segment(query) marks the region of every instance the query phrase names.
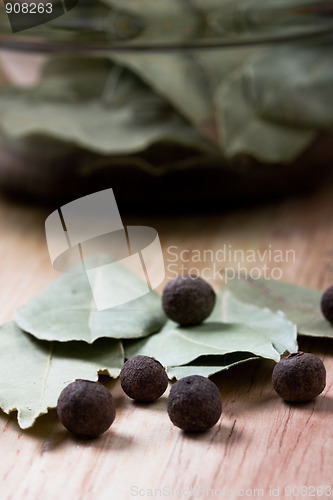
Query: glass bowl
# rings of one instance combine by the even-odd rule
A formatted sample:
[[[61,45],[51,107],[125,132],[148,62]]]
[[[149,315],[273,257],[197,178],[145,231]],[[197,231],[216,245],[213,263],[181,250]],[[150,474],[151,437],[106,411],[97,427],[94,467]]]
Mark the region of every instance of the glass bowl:
[[[281,0],[193,0],[185,2],[181,0],[90,0],[68,1],[64,2],[68,12],[54,1],[54,18],[36,26],[39,21],[20,12],[23,3],[11,1],[10,9],[17,5],[17,16],[7,15],[5,6],[0,9],[0,53],[1,75],[0,112],[0,185],[3,191],[53,204],[65,201],[107,187],[113,187],[123,210],[130,208],[154,210],[204,209],[269,199],[313,187],[330,173],[333,156],[333,92],[333,1]]]

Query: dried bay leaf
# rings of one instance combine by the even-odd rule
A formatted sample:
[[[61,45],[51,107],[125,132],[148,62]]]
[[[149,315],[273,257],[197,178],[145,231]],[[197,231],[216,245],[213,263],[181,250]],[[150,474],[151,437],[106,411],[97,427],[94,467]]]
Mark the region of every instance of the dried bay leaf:
[[[308,147],[312,144],[320,130],[330,130],[332,126],[332,117],[330,111],[332,107],[332,93],[333,73],[329,63],[332,59],[332,42],[326,38],[316,43],[303,42],[294,46],[274,46],[254,51],[239,67],[237,71],[231,72],[226,79],[221,81],[215,95],[215,99],[220,140],[223,144],[226,155],[230,157],[238,153],[247,153],[264,162],[275,163],[293,161]]]
[[[216,320],[220,320],[231,323],[244,323],[270,340],[275,350],[281,355],[286,351],[291,353],[297,351],[296,337],[297,337],[296,325],[281,312],[272,310],[266,306],[259,306],[242,301],[228,290],[226,290],[217,296],[217,302],[210,318]]]
[[[65,343],[40,341],[21,331],[12,321],[0,326],[0,405],[4,412],[9,413],[14,410],[18,410],[18,422],[22,430],[32,426],[38,416],[47,412],[49,408],[55,407],[61,391],[68,384],[78,378],[93,380],[97,380],[97,373],[107,374],[115,378],[119,375],[123,360],[123,351],[120,341],[108,339],[101,339],[90,345],[84,342],[73,342]]]
[[[39,26],[33,30],[41,36],[47,36],[48,39],[73,40],[82,42],[109,41],[113,39],[112,32],[112,10],[102,2],[95,0],[80,0],[73,9],[67,11],[65,15],[54,19],[45,24]]]
[[[204,151],[212,151],[212,146],[162,97],[154,93],[142,80],[127,69],[111,62],[109,58],[94,58],[86,56],[54,56],[49,59],[42,73],[41,81],[37,86],[23,90],[17,87],[9,87],[0,94],[0,129],[5,136],[16,138],[41,134],[82,147],[101,154],[128,154],[142,151],[154,143],[163,142],[178,144]]]
[[[261,49],[240,47],[232,51],[224,50],[187,51],[181,50],[171,53],[151,53],[147,52],[131,54],[131,53],[112,54],[111,59],[117,61],[129,68],[138,75],[158,94],[166,98],[179,112],[182,116],[186,117],[201,134],[211,140],[218,150],[223,151],[223,139],[217,136],[216,111],[214,97],[216,91],[221,83],[237,68],[242,67],[250,56]]]
[[[213,97],[217,84],[236,66],[240,65],[247,53],[253,50],[241,48],[233,51],[223,50],[182,50],[181,43],[194,42],[201,39],[205,40],[210,23],[203,5],[198,6],[193,2],[180,2],[176,0],[159,1],[154,4],[129,0],[125,2],[120,0],[103,0],[114,8],[122,9],[146,21],[146,27],[139,36],[130,42],[134,44],[148,41],[152,44],[165,43],[169,44],[176,43],[180,44],[178,51],[169,51],[157,52],[147,50],[133,53],[129,52],[114,53],[110,55],[111,59],[129,68],[142,79],[158,94],[166,98],[179,112],[182,116],[186,117],[201,134],[216,144],[215,110]]]
[[[208,75],[196,59],[195,54],[184,51],[180,51],[177,53],[132,53],[112,54],[111,58],[116,61],[124,65],[140,76],[158,94],[165,98],[204,135],[209,136],[213,127],[214,119],[214,111],[212,95],[212,89],[210,86]],[[205,128],[211,123],[209,130],[205,131]]]
[[[181,327],[168,323],[165,326],[159,333],[152,335],[143,341],[136,341],[124,344],[125,354],[126,358],[139,354],[155,357],[165,366],[177,366],[187,364],[199,357],[203,355],[219,355],[237,351],[241,351],[252,352],[257,355],[277,360],[279,360],[279,354],[275,350],[267,339],[244,324],[215,322],[208,321],[198,326],[190,327]]]
[[[158,0],[157,2],[130,0],[102,0],[103,3],[111,7],[113,11],[123,15],[126,14],[137,20],[137,25],[141,24],[142,28],[132,39],[126,38],[127,45],[131,45],[152,46],[160,44],[175,44],[195,40],[201,36],[205,31],[205,20],[200,11],[194,7],[191,1],[167,0]]]
[[[251,357],[259,356],[279,361],[280,357],[285,351],[292,352],[297,352],[296,333],[296,327],[280,313],[275,313],[267,309],[263,309],[240,302],[227,291],[218,299],[212,315],[202,324],[192,327],[181,327],[171,321],[167,322],[160,332],[141,340],[124,342],[125,358],[140,354],[156,357],[163,365],[171,367],[187,365],[202,356],[206,355],[210,356],[214,355],[218,356],[233,353],[242,353],[239,359],[243,359],[244,353],[251,353]]]
[[[253,304],[259,307],[268,307],[273,311],[282,311],[286,317],[297,325],[297,330],[299,334],[317,337],[329,337],[333,338],[333,326],[323,317],[320,306],[320,303],[323,291],[274,280],[260,279],[256,280],[243,278],[236,280],[229,280],[228,284],[228,288],[239,300]]]
[[[122,338],[142,337],[158,331],[164,324],[166,320],[159,295],[152,291],[125,304],[102,311],[97,311],[93,299],[91,288],[86,274],[69,273],[61,276],[42,291],[35,297],[18,309],[15,320],[19,327],[33,335],[38,339],[62,341],[80,340],[90,343],[101,337]],[[114,293],[126,295],[127,290],[133,291],[142,289],[142,282],[140,278],[121,264],[114,264],[112,290],[108,287],[107,294]],[[103,270],[99,267],[95,267],[95,286],[100,288],[107,285],[98,279]]]
[[[332,129],[333,123],[332,111],[333,107],[333,71],[331,63],[333,59],[333,44],[325,40],[321,42],[275,47],[273,57],[271,52],[264,52],[262,56],[253,61],[251,73],[244,74],[244,84],[247,89],[248,100],[259,115],[266,119],[287,125],[302,128],[306,127],[320,129]]]
[[[329,35],[292,44],[233,47],[234,42],[300,34],[321,26],[327,30],[330,25],[329,15],[312,16],[301,9],[299,0],[270,5],[262,0],[250,5],[247,0],[236,3],[230,0],[189,1],[163,0],[154,3],[134,0],[81,0],[80,4],[64,16],[31,30],[32,34],[58,39],[123,43],[131,50],[131,45],[145,47],[142,51],[115,51],[102,58],[77,55],[64,58],[73,66],[72,73],[65,72],[67,81],[61,82],[62,73],[53,73],[54,85],[48,80],[49,89],[61,85],[55,92],[41,97],[46,88],[43,82],[33,92],[9,89],[0,96],[0,131],[12,138],[41,133],[104,155],[121,155],[141,152],[155,143],[180,144],[206,151],[209,145],[225,159],[240,154],[247,154],[264,163],[292,162],[315,142],[318,134],[332,129],[332,41]],[[131,94],[120,108],[114,105],[114,95],[127,88],[129,78],[133,81]],[[111,60],[121,63],[106,76],[97,66],[102,59],[105,69]],[[214,41],[215,49],[181,49],[182,45],[207,44]],[[155,52],[157,44],[170,45],[178,50]],[[217,42],[229,42],[231,47],[216,48]],[[73,90],[75,85],[83,91],[79,99]],[[120,65],[131,70],[118,75]],[[64,101],[51,101],[62,93]],[[88,93],[95,97],[81,100]],[[74,86],[70,81],[76,73]],[[143,116],[143,108],[150,117]],[[143,93],[143,81],[147,84]],[[6,31],[8,22],[4,19]]]
[[[177,379],[191,375],[199,375],[207,377],[219,372],[249,361],[260,358],[250,353],[243,353],[238,352],[230,354],[200,357],[193,362],[186,365],[178,366],[167,366],[167,372],[170,379],[176,378]]]
[[[314,128],[299,128],[286,124],[281,121],[277,122],[262,117],[248,97],[255,74],[250,63],[231,74],[220,85],[215,95],[215,100],[217,112],[217,120],[220,139],[224,146],[224,152],[228,158],[240,153],[246,153],[264,162],[274,163],[294,161],[315,139],[317,134]]]

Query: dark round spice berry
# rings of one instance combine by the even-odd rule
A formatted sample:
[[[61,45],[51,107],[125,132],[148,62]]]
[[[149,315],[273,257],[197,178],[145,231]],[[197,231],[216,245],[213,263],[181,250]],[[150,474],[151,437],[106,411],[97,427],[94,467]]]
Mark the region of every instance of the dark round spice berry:
[[[323,315],[329,322],[333,324],[333,285],[327,289],[323,294],[321,300],[321,308]]]
[[[298,352],[281,359],[274,368],[272,376],[273,387],[280,397],[289,402],[301,402],[308,401],[315,398],[324,390],[326,383],[326,372],[324,364],[319,357],[313,354],[309,353]]]
[[[205,431],[214,426],[220,417],[222,410],[222,403],[220,393],[216,385],[210,379],[197,375],[190,375],[179,380],[172,386],[168,400],[167,410],[170,419],[174,425],[188,432],[200,432]]]
[[[60,419],[64,426],[71,432],[77,436],[83,438],[94,438],[106,431],[114,421],[116,413],[114,400],[110,392],[101,383],[85,380],[77,379],[64,388],[58,399],[57,408],[57,412]]]
[[[211,314],[215,304],[216,296],[212,287],[204,280],[198,276],[192,274],[178,276],[172,280],[165,286],[162,297],[162,305],[165,312],[168,317],[181,325],[188,326],[199,324]]]
[[[136,355],[126,361],[121,369],[120,378],[121,387],[128,396],[133,399],[140,402],[151,402],[159,398],[166,390],[168,383],[168,378],[165,370],[161,363],[154,358],[142,355]]]

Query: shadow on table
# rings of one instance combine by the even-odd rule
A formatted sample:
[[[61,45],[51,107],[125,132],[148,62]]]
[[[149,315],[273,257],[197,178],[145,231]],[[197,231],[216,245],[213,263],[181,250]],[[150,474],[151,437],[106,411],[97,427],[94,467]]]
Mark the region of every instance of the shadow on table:
[[[321,395],[316,398],[315,403],[315,412],[320,413],[333,413],[333,397],[328,395]]]
[[[0,410],[0,425],[3,424],[3,433],[7,432],[10,428],[17,433],[18,438],[25,437],[31,437],[40,441],[41,444],[40,451],[41,455],[46,452],[57,450],[65,446],[69,443],[75,444],[87,448],[95,448],[107,451],[112,448],[114,450],[119,450],[129,447],[133,442],[133,437],[115,431],[113,427],[100,436],[94,439],[81,439],[74,436],[64,428],[59,420],[55,409],[50,409],[48,413],[39,417],[36,424],[31,428],[23,430],[19,427],[17,420],[17,412],[12,412],[9,416]]]
[[[210,429],[205,432],[185,432],[178,429],[184,439],[191,440],[198,442],[211,443],[209,444],[216,445],[227,444],[233,442],[250,441],[250,436],[245,434],[243,429],[237,429],[236,425],[236,420],[232,423],[225,423],[222,415],[222,421]]]

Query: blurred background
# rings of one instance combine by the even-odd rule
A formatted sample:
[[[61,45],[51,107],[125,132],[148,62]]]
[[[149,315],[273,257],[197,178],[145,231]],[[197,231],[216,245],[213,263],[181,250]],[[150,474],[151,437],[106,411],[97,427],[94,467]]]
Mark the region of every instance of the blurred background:
[[[208,210],[254,203],[310,191],[323,183],[331,182],[333,153],[333,2],[320,0],[241,0],[236,2],[228,0],[161,0],[157,2],[128,0],[79,0],[73,8],[46,23],[30,28],[20,26],[29,14],[23,14],[21,2],[10,2],[0,8],[0,189],[7,195],[45,205],[54,205],[100,189],[112,187],[123,210],[166,212]]]

